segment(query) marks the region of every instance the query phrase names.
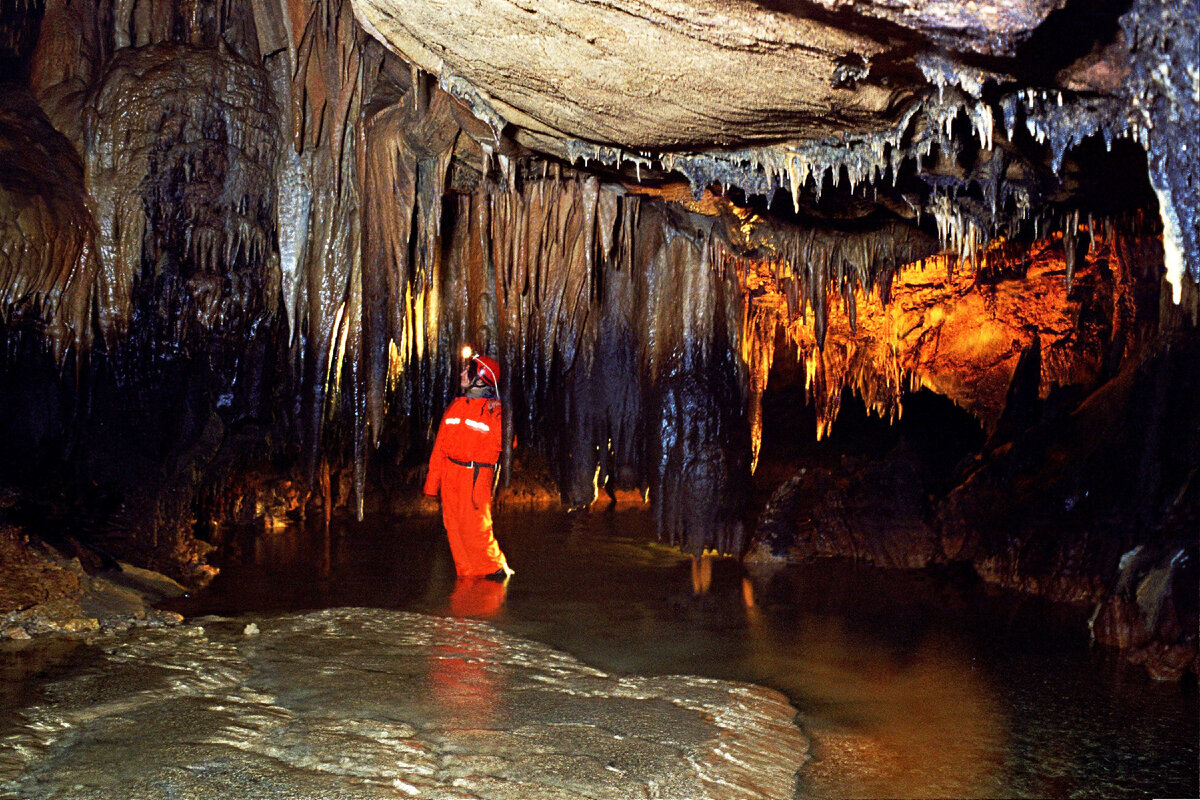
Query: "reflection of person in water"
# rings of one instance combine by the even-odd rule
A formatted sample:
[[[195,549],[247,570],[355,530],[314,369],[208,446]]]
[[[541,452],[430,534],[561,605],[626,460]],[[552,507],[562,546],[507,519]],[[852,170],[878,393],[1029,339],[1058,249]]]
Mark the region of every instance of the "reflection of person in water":
[[[497,391],[500,367],[491,357],[471,354],[468,348],[461,376],[462,395],[454,400],[443,415],[429,464],[424,494],[441,497],[443,520],[458,577],[480,576],[503,582],[513,573],[492,533],[491,499],[502,447],[501,403]]]
[[[455,617],[464,617],[491,618],[496,616],[504,604],[507,588],[504,583],[480,578],[460,578],[456,583],[453,591],[450,595],[448,613]]]
[[[445,629],[439,633],[429,665],[429,689],[441,712],[452,717],[454,725],[466,728],[487,728],[494,725],[501,693],[496,681],[503,679],[504,669],[495,658],[496,642],[452,620],[441,617]],[[452,617],[494,618],[503,606],[507,589],[506,583],[479,577],[459,577],[448,602],[448,615]]]

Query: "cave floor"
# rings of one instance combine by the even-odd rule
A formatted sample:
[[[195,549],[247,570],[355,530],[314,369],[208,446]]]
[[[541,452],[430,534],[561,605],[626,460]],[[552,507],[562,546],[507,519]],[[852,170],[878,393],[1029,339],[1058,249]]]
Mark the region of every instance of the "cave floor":
[[[168,629],[147,629],[99,640],[80,668],[47,684],[45,701],[25,708],[3,738],[7,753],[0,760],[0,796],[19,798],[376,798],[491,798],[768,797],[789,795],[806,746],[783,695],[758,687],[695,677],[614,677],[547,646],[514,637],[478,621],[379,609],[334,609],[246,621],[210,618]]]
[[[572,516],[555,512],[499,513],[496,531],[517,574],[505,585],[484,581],[456,582],[437,520],[336,522],[331,534],[296,527],[229,541],[222,571],[208,591],[175,605],[189,620],[174,629],[134,631],[88,644],[47,644],[0,656],[7,691],[0,693],[0,797],[616,797],[955,797],[1199,796],[1196,684],[1156,683],[1104,651],[1088,648],[1084,609],[1063,608],[991,590],[953,571],[891,572],[830,562],[746,575],[734,561],[714,561],[709,592],[695,594],[690,560],[650,540],[650,514],[631,509]]]

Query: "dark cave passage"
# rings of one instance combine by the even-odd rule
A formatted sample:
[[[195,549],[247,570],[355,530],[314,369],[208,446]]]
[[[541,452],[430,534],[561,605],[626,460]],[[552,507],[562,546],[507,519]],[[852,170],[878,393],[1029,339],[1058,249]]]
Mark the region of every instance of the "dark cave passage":
[[[776,360],[763,400],[763,441],[759,468],[775,461],[774,470],[803,466],[807,462],[818,462],[828,466],[846,456],[881,457],[902,443],[918,452],[935,477],[948,482],[959,460],[982,450],[986,437],[979,422],[948,399],[924,388],[901,396],[899,418],[888,419],[868,410],[862,400],[849,387],[843,390],[836,419],[825,437],[817,438],[817,410],[803,384],[803,371],[780,366],[781,358]]]

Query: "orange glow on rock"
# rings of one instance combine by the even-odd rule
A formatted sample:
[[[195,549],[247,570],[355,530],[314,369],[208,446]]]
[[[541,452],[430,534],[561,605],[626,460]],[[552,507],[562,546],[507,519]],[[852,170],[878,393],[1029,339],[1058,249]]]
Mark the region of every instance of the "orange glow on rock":
[[[1003,241],[977,254],[975,268],[943,255],[902,267],[894,277],[887,306],[876,292],[853,291],[853,300],[830,286],[826,293],[827,323],[824,349],[818,347],[813,311],[800,314],[788,298],[788,275],[802,272],[801,265],[767,260],[731,259],[726,268],[738,271],[744,298],[742,356],[750,374],[750,418],[755,455],[761,438],[761,398],[773,360],[778,331],[807,370],[807,388],[818,413],[817,438],[827,434],[838,412],[843,387],[850,387],[873,413],[886,418],[898,418],[903,392],[924,387],[944,395],[977,417],[989,432],[999,419],[1018,360],[1037,338],[1042,354],[1040,393],[1044,398],[1053,387],[1091,381],[1100,371],[1104,345],[1126,321],[1132,282],[1121,244],[1114,237],[1097,236],[1091,251],[1081,258],[1069,288],[1061,236],[1034,242],[1027,252],[1015,252]],[[1085,307],[1107,309],[1108,319],[1083,313]]]

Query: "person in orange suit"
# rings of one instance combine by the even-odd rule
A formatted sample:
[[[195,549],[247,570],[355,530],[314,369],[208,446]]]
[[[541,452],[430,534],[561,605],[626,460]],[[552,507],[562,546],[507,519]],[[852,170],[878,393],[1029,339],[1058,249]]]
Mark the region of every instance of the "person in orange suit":
[[[424,490],[425,495],[440,496],[444,524],[458,577],[482,577],[503,581],[513,574],[493,534],[491,500],[502,444],[501,404],[497,391],[500,367],[494,359],[480,355],[471,355],[461,373],[462,395],[453,401],[443,415],[430,459]]]

